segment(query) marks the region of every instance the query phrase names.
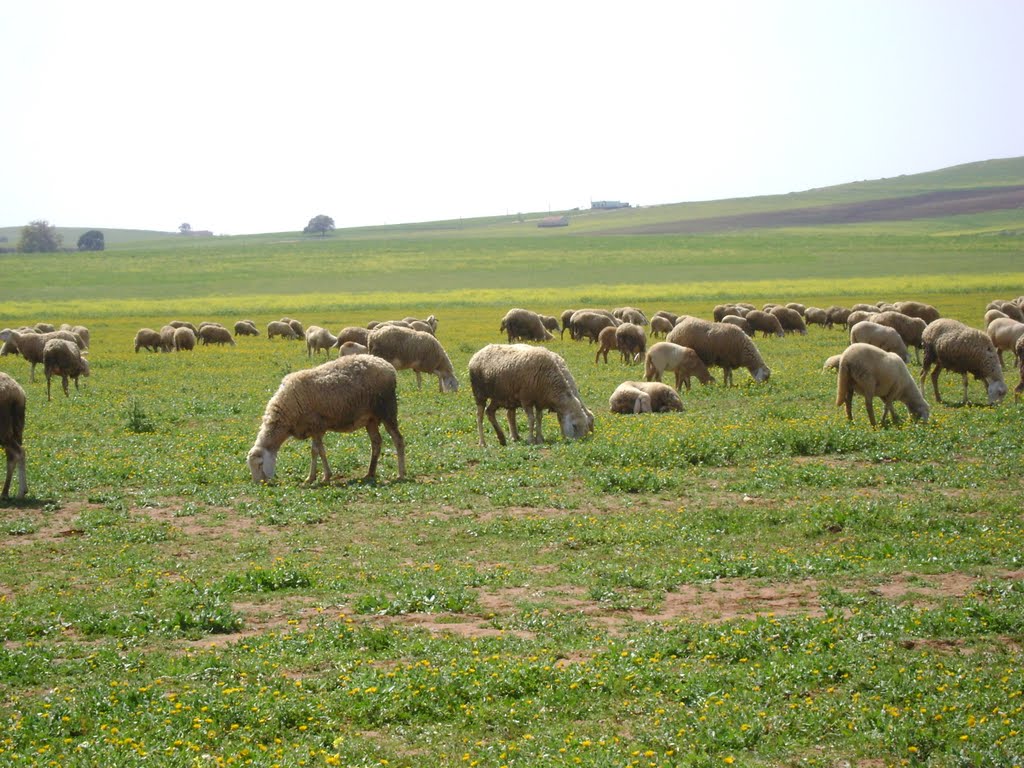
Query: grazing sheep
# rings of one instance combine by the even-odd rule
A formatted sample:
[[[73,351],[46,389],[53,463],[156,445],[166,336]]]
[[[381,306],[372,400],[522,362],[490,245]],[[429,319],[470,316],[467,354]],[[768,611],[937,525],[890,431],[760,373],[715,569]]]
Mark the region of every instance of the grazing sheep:
[[[548,332],[538,314],[529,310],[520,308],[514,308],[509,310],[503,318],[500,325],[500,332],[506,332],[509,344],[518,339],[525,341],[546,341],[553,338],[552,334]]]
[[[227,344],[235,347],[236,343],[232,335],[226,328],[216,325],[205,325],[200,328],[197,338],[202,345],[216,344],[220,345]]]
[[[917,317],[923,320],[928,324],[933,323],[941,317],[937,309],[933,306],[925,303],[914,301],[903,301],[894,303],[895,310],[912,317]]]
[[[87,327],[80,325],[72,325],[65,323],[61,325],[60,330],[67,331],[78,335],[82,340],[84,344],[81,349],[86,349],[89,347],[91,335],[89,330]]]
[[[572,339],[578,341],[585,336],[592,342],[597,341],[601,330],[607,327],[615,327],[619,322],[609,314],[603,314],[587,310],[578,310],[572,317],[570,321],[570,331]]]
[[[351,341],[346,341],[341,344],[339,348],[339,356],[347,356],[355,354],[368,354],[368,349],[366,345]]]
[[[51,333],[57,330],[55,326],[49,323],[41,322],[37,322],[34,327],[34,331],[41,334],[46,333]]]
[[[245,320],[239,320],[234,325],[234,334],[237,336],[241,335],[246,336],[259,336],[259,332],[256,326],[251,321]]]
[[[353,355],[332,360],[315,367],[286,375],[266,406],[258,436],[246,459],[255,483],[273,479],[279,447],[290,437],[311,440],[311,467],[305,483],[314,483],[318,476],[317,458],[322,459],[325,483],[330,482],[332,475],[323,442],[326,431],[351,432],[365,427],[371,443],[371,456],[366,479],[374,481],[382,443],[379,427],[383,423],[394,444],[397,456],[399,480],[405,476],[405,442],[398,428],[397,375],[395,369],[387,362],[371,355]]]
[[[987,327],[993,320],[1001,318],[1006,318],[1009,316],[999,309],[991,308],[986,311],[984,317],[984,325]]]
[[[995,300],[986,307],[987,310],[995,309],[1004,313],[1006,316],[1019,322],[1024,322],[1024,315],[1020,306],[1015,301],[999,300]]]
[[[846,321],[847,330],[851,329],[855,325],[859,322],[870,319],[876,313],[872,310],[853,310],[848,314]]]
[[[326,353],[327,357],[330,358],[330,350],[337,344],[337,337],[332,334],[326,329],[315,325],[308,327],[305,332],[305,338],[307,349],[307,356],[310,357],[322,350]]]
[[[609,408],[612,413],[625,414],[650,413],[661,413],[683,410],[683,404],[677,392],[667,385],[659,382],[637,381],[625,381],[617,387],[609,399]]]
[[[598,348],[595,357],[595,364],[597,364],[603,354],[606,365],[608,363],[607,357],[610,350],[616,347],[616,327],[609,326],[602,329],[598,336]]]
[[[18,477],[18,487],[17,498],[24,498],[27,492],[26,467],[26,458],[23,446],[23,439],[26,411],[26,398],[24,390],[16,380],[4,372],[0,372],[0,443],[3,447],[6,455],[6,476],[0,498],[8,499],[13,474],[17,469]]]
[[[552,410],[557,414],[563,436],[568,439],[581,438],[593,428],[593,416],[583,404],[577,387],[563,359],[555,353],[545,348],[521,344],[510,345],[490,344],[473,355],[469,362],[470,383],[477,406],[477,421],[480,446],[484,446],[483,419],[485,411],[501,445],[506,445],[506,438],[495,417],[498,407],[510,410],[510,428],[514,423],[513,410],[520,407],[526,411],[529,423],[529,442],[543,443],[542,418],[544,410]]]
[[[367,344],[370,331],[367,328],[355,326],[348,326],[339,330],[335,344],[339,348],[347,342],[354,342],[365,347]]]
[[[641,325],[630,322],[625,322],[614,328],[616,347],[620,352],[625,363],[630,364],[639,360],[646,353],[646,335]]]
[[[417,388],[421,388],[421,373],[437,374],[440,392],[455,392],[458,388],[458,381],[454,374],[452,363],[439,341],[431,334],[386,324],[376,328],[369,333],[367,346],[369,353],[387,360],[398,370],[412,369],[416,373]]]
[[[806,307],[804,313],[804,318],[806,325],[819,325],[823,327],[829,327],[828,312],[824,309],[816,307]]]
[[[768,312],[754,309],[750,311],[744,318],[755,333],[759,331],[766,337],[772,335],[782,338],[785,334],[784,330],[778,317]]]
[[[690,389],[690,378],[695,375],[702,385],[714,383],[714,379],[710,374],[705,364],[693,349],[667,341],[653,344],[645,356],[645,379],[660,382],[665,371],[672,371],[675,376],[675,388],[678,392],[684,384],[688,392]]]
[[[747,318],[736,315],[727,315],[720,320],[723,323],[734,325],[742,330],[749,338],[755,336],[755,332],[746,319]]]
[[[137,332],[134,338],[134,349],[136,353],[143,347],[154,353],[162,350],[162,343],[161,336],[159,332],[149,328],[140,328]]]
[[[838,370],[842,356],[842,353],[828,357],[824,362],[822,370],[824,371],[833,370]]]
[[[295,334],[295,338],[298,339],[304,338],[304,329],[303,325],[300,321],[286,317],[282,317],[280,321],[289,325]]]
[[[886,310],[872,315],[869,319],[873,322],[892,328],[898,332],[908,349],[912,347],[915,351],[915,359],[919,364],[920,358],[919,351],[922,346],[922,335],[927,325],[921,318],[915,318],[893,310]]]
[[[173,343],[175,351],[192,351],[195,347],[197,339],[195,334],[188,327],[180,327],[174,330]]]
[[[648,325],[648,320],[642,311],[637,308],[628,306],[614,309],[612,312],[613,317],[624,323],[631,323],[640,326],[644,326]]]
[[[427,326],[426,332],[428,332],[432,335],[436,335],[436,331],[438,323],[438,319],[432,314],[425,319],[421,319],[413,317],[409,317],[403,318],[403,322],[407,323],[416,330],[425,330],[422,328],[417,326],[416,324]]]
[[[805,317],[806,309],[805,305],[797,302],[790,302],[785,305],[785,308],[791,309],[799,313],[801,317]]]
[[[548,316],[543,314],[539,314],[542,324],[547,331],[553,335],[554,332],[558,332],[560,328],[559,319],[552,316]]]
[[[662,310],[657,310],[652,318],[652,322],[654,317],[662,317],[666,319],[674,326],[678,319],[679,315],[670,311]]]
[[[57,338],[72,342],[81,350],[85,348],[85,344],[81,337],[74,333],[61,330],[43,333],[38,333],[30,331],[18,331],[11,329],[3,329],[0,333],[0,340],[4,341],[0,349],[0,356],[5,356],[10,354],[21,355],[30,365],[30,381],[34,381],[34,372],[36,365],[43,362],[43,355],[46,342],[52,339]]]
[[[850,308],[833,305],[826,309],[828,319],[826,327],[831,328],[837,325],[845,327],[848,318],[852,311]]]
[[[267,326],[267,338],[271,339],[278,336],[288,340],[294,340],[300,338],[289,323],[282,321],[270,321]]]
[[[735,305],[731,304],[719,304],[714,307],[712,311],[712,315],[715,322],[720,322],[727,316],[734,313]]]
[[[909,356],[906,345],[898,332],[895,329],[867,320],[856,323],[850,330],[850,343],[868,343],[886,351],[895,353],[905,362],[909,362]]]
[[[1003,354],[1005,350],[1014,351],[1018,339],[1024,336],[1024,324],[1011,318],[1007,317],[997,319],[989,324],[986,331],[996,349],[1001,366],[1004,365]]]
[[[60,375],[62,379],[62,386],[67,398],[69,394],[68,379],[73,378],[77,390],[79,389],[78,378],[82,375],[88,377],[90,373],[88,361],[81,356],[81,351],[76,344],[67,340],[58,338],[52,338],[45,343],[44,351],[43,367],[47,385],[47,398],[51,401],[51,376]]]
[[[785,306],[771,308],[770,314],[774,315],[779,321],[782,328],[785,333],[791,333],[795,332],[805,336],[807,332],[805,321],[801,313],[795,309]]]
[[[851,307],[852,311],[861,311],[871,313],[875,313],[878,309],[877,305],[870,304],[861,302],[862,303],[856,303]]]
[[[749,338],[737,327],[722,323],[712,323],[696,318],[688,318],[678,323],[668,337],[667,341],[693,349],[708,368],[717,365],[723,368],[723,383],[726,387],[732,384],[732,369],[739,367],[746,367],[756,382],[763,382],[769,380],[770,372],[753,341]]]
[[[570,328],[570,321],[572,316],[576,310],[572,309],[566,309],[561,313],[560,318],[561,327],[560,328],[560,338],[564,338],[564,331]]]
[[[933,365],[932,380],[936,402],[942,402],[938,386],[938,375],[944,368],[961,374],[963,381],[963,404],[967,404],[968,373],[985,382],[990,406],[998,403],[1008,393],[995,347],[985,333],[952,319],[939,319],[929,324],[923,335],[924,352],[921,379],[921,390],[924,391],[924,380]]]
[[[653,337],[659,337],[664,338],[672,329],[674,322],[664,315],[654,315],[650,321],[650,335]]]
[[[897,401],[904,402],[913,418],[927,421],[930,410],[906,364],[898,355],[865,343],[852,343],[841,355],[837,385],[836,406],[845,405],[848,420],[852,420],[852,399],[855,392],[863,395],[870,423],[876,425],[872,399],[877,396],[884,402],[882,425],[885,425],[887,416],[891,416],[894,423],[900,422],[892,404]]]
[[[198,333],[199,329],[192,323],[187,321],[173,320],[166,324],[174,328],[183,327],[187,327],[191,329],[198,337]]]

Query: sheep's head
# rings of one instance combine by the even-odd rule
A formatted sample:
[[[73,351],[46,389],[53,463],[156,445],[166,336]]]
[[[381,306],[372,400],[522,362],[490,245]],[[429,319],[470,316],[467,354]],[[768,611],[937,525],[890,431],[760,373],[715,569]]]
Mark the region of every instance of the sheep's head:
[[[990,405],[994,405],[1000,402],[1006,396],[1008,389],[1004,381],[1000,379],[994,379],[987,382],[988,401]]]
[[[930,407],[922,396],[920,399],[914,399],[907,402],[908,410],[912,418],[922,421],[927,422],[930,415]]]
[[[593,431],[593,414],[587,409],[582,404],[578,399],[574,398],[569,408],[559,413],[559,418],[562,434],[567,439],[576,439],[584,437],[587,433]]]
[[[277,452],[273,450],[257,445],[255,445],[250,451],[247,457],[247,462],[251,472],[253,481],[258,483],[265,482],[273,478],[275,473],[276,465]]]
[[[440,374],[440,386],[442,392],[458,392],[459,382],[453,373],[447,373],[445,374]]]
[[[767,381],[770,376],[770,369],[766,366],[763,365],[752,372],[753,379],[759,383]]]

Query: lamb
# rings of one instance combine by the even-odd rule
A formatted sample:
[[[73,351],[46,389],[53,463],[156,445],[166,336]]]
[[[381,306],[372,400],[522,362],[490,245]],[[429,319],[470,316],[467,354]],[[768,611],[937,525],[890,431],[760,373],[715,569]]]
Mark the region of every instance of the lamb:
[[[81,337],[74,333],[61,330],[44,333],[38,333],[27,331],[18,331],[10,329],[3,329],[0,333],[0,338],[3,342],[0,352],[0,356],[5,356],[11,354],[21,354],[30,364],[30,381],[34,381],[34,373],[36,365],[43,362],[44,347],[47,341],[57,338],[72,342],[81,350],[85,348],[85,344]]]
[[[26,412],[26,398],[24,390],[16,380],[4,372],[0,372],[0,443],[3,447],[6,455],[6,475],[0,499],[8,499],[13,474],[17,469],[18,477],[18,487],[17,498],[24,498],[27,492],[26,467],[26,457],[23,445],[23,437]]]
[[[672,371],[675,376],[675,388],[678,392],[685,383],[686,391],[690,390],[690,378],[695,375],[699,382],[705,385],[714,383],[714,379],[710,374],[705,364],[693,349],[667,341],[654,344],[648,351],[645,358],[645,377],[647,381],[660,381],[664,371]]]
[[[270,321],[267,326],[267,338],[271,339],[277,336],[290,340],[298,339],[299,337],[289,323],[282,321]]]
[[[1014,351],[1018,339],[1024,336],[1024,324],[1008,317],[997,319],[989,324],[986,332],[996,348],[1001,367],[1004,363],[1003,354],[1005,350]]]
[[[933,306],[925,303],[913,301],[894,302],[895,310],[912,317],[917,317],[923,320],[928,324],[933,323],[941,317],[937,309]]]
[[[607,327],[615,327],[619,322],[608,314],[604,314],[587,310],[580,310],[572,315],[570,322],[570,331],[572,340],[580,340],[585,336],[592,342],[597,341],[601,330]]]
[[[248,320],[239,320],[234,325],[234,332],[235,336],[243,335],[244,336],[259,336],[259,331],[253,322]]]
[[[63,389],[67,398],[69,395],[68,378],[74,379],[76,391],[79,387],[78,380],[81,375],[88,377],[90,373],[88,361],[82,357],[81,352],[76,344],[65,339],[57,338],[52,338],[45,343],[43,364],[47,385],[47,398],[51,401],[51,377],[56,374],[61,376]]]
[[[362,327],[354,326],[349,326],[341,329],[338,333],[335,345],[340,348],[347,342],[354,342],[366,346],[368,341],[369,329]]]
[[[188,327],[180,327],[174,330],[173,343],[175,351],[192,351],[195,347],[197,339],[195,334]]]
[[[369,353],[387,360],[398,370],[412,369],[416,375],[418,389],[422,386],[421,373],[437,374],[440,392],[456,392],[458,388],[458,381],[454,374],[453,366],[447,354],[438,340],[430,334],[393,325],[382,325],[369,333],[367,346]]]
[[[337,337],[330,333],[330,331],[320,326],[313,325],[308,327],[305,332],[305,338],[307,349],[307,356],[310,357],[322,350],[330,357],[330,350],[337,344]]]
[[[607,357],[610,350],[616,347],[616,327],[609,326],[602,329],[598,335],[598,348],[595,357],[595,364],[597,364],[603,354],[605,363],[608,363]]]
[[[281,445],[290,437],[311,440],[311,467],[305,483],[315,483],[318,476],[317,458],[322,459],[325,483],[329,483],[332,475],[323,442],[326,431],[351,432],[365,427],[370,440],[371,454],[366,480],[374,481],[382,443],[379,427],[383,423],[395,447],[400,481],[405,475],[405,444],[398,427],[397,376],[395,369],[387,362],[371,355],[353,355],[332,360],[315,367],[286,375],[266,406],[258,436],[246,459],[254,482],[264,482],[274,477],[277,457]]]
[[[737,315],[727,315],[721,319],[722,323],[730,324],[740,328],[748,337],[753,337],[755,332],[746,319]]]
[[[919,364],[920,360],[919,351],[922,345],[922,335],[927,325],[921,318],[911,317],[896,311],[887,310],[872,315],[869,319],[873,322],[895,329],[899,334],[908,349],[913,347],[915,351],[915,359]]]
[[[906,364],[897,354],[885,351],[873,345],[859,342],[850,345],[841,355],[837,385],[836,406],[845,405],[848,420],[852,421],[852,399],[855,392],[863,395],[870,423],[874,427],[876,423],[873,407],[873,397],[880,397],[884,403],[882,426],[885,426],[887,416],[891,415],[893,423],[898,423],[899,419],[893,406],[894,402],[899,401],[905,404],[913,418],[927,421],[930,409]]]
[[[495,417],[498,407],[510,410],[510,426],[514,425],[514,409],[521,407],[526,411],[529,423],[530,442],[543,443],[542,418],[544,410],[551,410],[558,414],[562,434],[567,439],[581,438],[593,428],[593,416],[583,404],[577,387],[563,359],[555,353],[545,348],[522,344],[509,345],[490,344],[474,354],[469,362],[469,375],[474,398],[477,404],[477,422],[480,447],[484,447],[483,418],[485,411],[501,445],[506,445],[506,438]]]
[[[222,345],[227,344],[233,346],[237,345],[233,337],[227,329],[221,326],[209,324],[201,327],[197,336],[199,342],[204,345],[215,344]]]
[[[641,325],[630,322],[625,322],[614,329],[616,347],[621,354],[624,362],[630,364],[639,360],[646,353],[646,335]]]
[[[778,318],[770,313],[760,310],[751,310],[744,318],[755,333],[759,331],[766,337],[771,334],[780,337],[784,337],[784,331]]]
[[[621,414],[652,413],[660,413],[683,410],[683,404],[677,392],[667,385],[659,382],[626,381],[619,385],[614,391],[609,400],[609,407],[611,412]]]
[[[787,306],[773,307],[769,314],[774,315],[779,321],[782,328],[785,333],[791,333],[795,332],[805,336],[807,332],[805,321],[800,311]]]
[[[662,315],[654,315],[650,321],[650,336],[665,338],[672,329],[675,323],[667,317]]]
[[[868,343],[886,351],[895,353],[905,362],[909,362],[909,356],[906,345],[898,332],[895,329],[867,320],[856,323],[850,330],[850,343]]]
[[[942,402],[938,387],[938,375],[944,368],[961,373],[963,380],[963,404],[967,404],[968,373],[985,382],[989,404],[994,405],[1003,399],[1007,392],[1000,363],[994,345],[985,333],[952,319],[938,319],[928,325],[923,335],[924,354],[920,384],[923,393],[925,378],[933,365],[932,380],[936,402]]]
[[[499,330],[507,334],[509,344],[518,339],[526,341],[546,341],[553,338],[552,334],[545,328],[539,315],[532,311],[520,308],[513,308],[506,313],[501,322]]]
[[[339,356],[347,356],[355,354],[368,354],[368,349],[365,345],[352,341],[346,341],[341,344],[339,348]]]
[[[768,381],[771,372],[763,360],[754,342],[737,327],[722,323],[712,323],[696,318],[688,318],[678,323],[668,337],[667,341],[691,348],[695,351],[707,367],[717,365],[723,368],[723,384],[727,386],[732,384],[732,369],[738,367],[746,367],[756,382]]]

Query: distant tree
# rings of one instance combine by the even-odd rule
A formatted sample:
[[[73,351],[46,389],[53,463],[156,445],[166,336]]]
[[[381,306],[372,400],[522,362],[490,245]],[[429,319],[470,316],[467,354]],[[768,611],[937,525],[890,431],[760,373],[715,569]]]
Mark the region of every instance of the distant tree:
[[[181,234],[190,234],[192,230],[191,224],[186,222],[179,225],[178,229]]]
[[[58,251],[63,241],[63,237],[57,233],[56,227],[52,226],[45,220],[36,220],[22,228],[17,251],[24,253],[48,253]]]
[[[77,242],[77,247],[79,251],[101,251],[105,250],[105,239],[103,233],[97,230],[89,230],[81,235]]]
[[[306,234],[312,234],[319,233],[321,237],[325,236],[326,232],[331,231],[335,229],[335,222],[331,217],[322,214],[316,216],[311,219],[303,231]]]

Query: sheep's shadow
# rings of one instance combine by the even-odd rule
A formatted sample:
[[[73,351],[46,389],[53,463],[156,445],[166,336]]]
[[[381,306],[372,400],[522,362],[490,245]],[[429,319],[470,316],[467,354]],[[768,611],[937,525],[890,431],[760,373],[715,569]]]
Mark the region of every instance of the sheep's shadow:
[[[53,499],[31,497],[27,497],[22,499],[12,498],[7,498],[0,500],[0,507],[7,508],[35,510],[40,510],[45,511],[54,509],[60,506],[59,500]]]

